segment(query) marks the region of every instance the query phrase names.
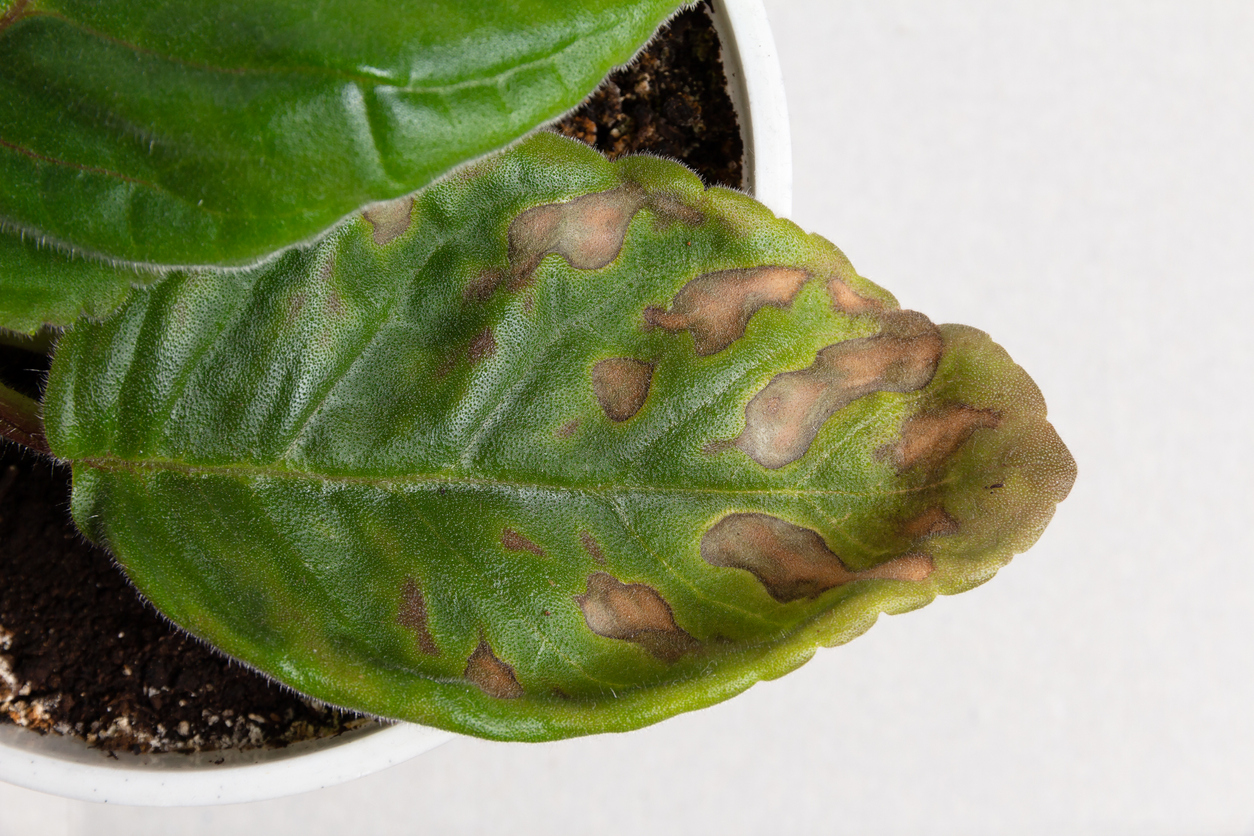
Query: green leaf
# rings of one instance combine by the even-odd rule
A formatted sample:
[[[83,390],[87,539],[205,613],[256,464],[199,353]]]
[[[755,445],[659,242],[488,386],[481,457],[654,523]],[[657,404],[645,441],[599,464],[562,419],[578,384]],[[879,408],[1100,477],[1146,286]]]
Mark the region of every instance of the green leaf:
[[[899,613],[981,583],[1036,539],[1074,479],[1074,462],[1047,421],[1040,391],[985,333],[899,310],[891,295],[856,275],[839,250],[732,190],[708,188],[679,164],[638,156],[611,164],[585,146],[541,135],[384,211],[348,221],[320,243],[239,275],[190,271],[141,292],[108,322],[76,325],[59,344],[44,411],[54,454],[73,462],[75,519],[88,535],[111,548],[142,592],[178,624],[293,687],[334,704],[495,738],[535,740],[630,729],[734,695],[868,629],[880,612]]]
[[[125,300],[132,287],[151,283],[160,279],[161,273],[125,266],[116,266],[78,254],[65,252],[29,236],[0,232],[0,328],[32,335],[45,325],[67,326],[80,316],[99,318],[111,313]]]
[[[115,260],[168,265],[244,264],[318,234],[363,204],[409,193],[463,162],[502,147],[581,102],[613,66],[625,62],[679,4],[676,0],[447,0],[308,3],[285,0],[221,0],[193,3],[144,0],[17,0],[0,7],[0,221],[1,225]]]

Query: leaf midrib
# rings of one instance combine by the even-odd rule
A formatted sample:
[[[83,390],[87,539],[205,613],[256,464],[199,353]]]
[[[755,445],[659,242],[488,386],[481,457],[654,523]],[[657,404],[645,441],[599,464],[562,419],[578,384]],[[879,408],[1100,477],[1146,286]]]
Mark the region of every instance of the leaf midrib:
[[[874,493],[820,488],[791,489],[778,486],[766,486],[758,488],[727,488],[638,484],[607,485],[603,484],[571,484],[433,473],[366,476],[322,473],[286,467],[239,463],[223,464],[197,464],[164,458],[130,459],[108,454],[67,459],[70,464],[109,472],[136,473],[144,471],[163,472],[191,476],[222,476],[240,478],[281,479],[327,484],[356,485],[380,488],[421,485],[512,489],[520,491],[531,490],[604,496],[627,494],[676,494],[696,496],[760,496],[806,498],[829,496],[860,497],[887,497],[931,490],[951,480],[945,479],[895,490]]]

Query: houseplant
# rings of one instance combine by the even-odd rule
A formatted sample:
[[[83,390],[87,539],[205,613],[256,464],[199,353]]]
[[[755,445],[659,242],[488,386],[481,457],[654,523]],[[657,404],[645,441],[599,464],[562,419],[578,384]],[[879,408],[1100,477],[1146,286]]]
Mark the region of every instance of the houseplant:
[[[853,330],[808,335],[805,326],[788,335],[792,351],[808,352],[815,359],[809,368],[795,356],[787,361],[790,365],[758,369],[749,388],[737,392],[736,398],[750,401],[744,409],[743,429],[738,434],[733,426],[720,426],[721,446],[711,447],[708,443],[701,453],[713,457],[729,452],[737,463],[744,464],[736,457],[741,452],[768,471],[781,471],[807,455],[815,434],[830,417],[856,400],[874,394],[873,401],[891,413],[874,419],[905,435],[896,443],[883,433],[873,434],[870,449],[864,444],[863,464],[874,472],[868,485],[873,485],[894,467],[902,479],[918,462],[927,474],[922,483],[904,485],[904,490],[925,493],[945,483],[972,461],[990,457],[996,460],[991,471],[979,469],[976,475],[967,474],[966,487],[956,492],[959,504],[990,511],[992,516],[1011,519],[1011,531],[981,531],[979,515],[972,516],[971,509],[936,505],[911,509],[907,517],[893,520],[893,537],[910,542],[959,534],[963,540],[969,527],[994,553],[977,567],[952,554],[942,544],[929,548],[935,555],[923,555],[915,549],[886,560],[884,549],[874,545],[862,560],[866,583],[849,574],[823,543],[838,535],[820,521],[798,524],[807,513],[794,508],[779,510],[794,500],[809,500],[815,492],[792,487],[778,479],[752,491],[772,495],[778,500],[771,508],[750,502],[742,495],[735,507],[722,506],[715,519],[698,529],[705,529],[701,538],[701,557],[709,565],[755,575],[762,586],[754,586],[746,574],[735,575],[741,593],[770,606],[765,597],[785,605],[802,599],[817,599],[850,581],[850,590],[859,589],[870,594],[861,609],[846,613],[835,633],[829,630],[831,620],[813,610],[801,612],[798,605],[791,608],[803,634],[816,627],[821,620],[825,628],[819,631],[818,641],[847,638],[865,628],[869,610],[899,609],[925,603],[928,595],[937,591],[955,591],[983,580],[1010,552],[1032,538],[1069,481],[1066,453],[1050,438],[1043,439],[1047,455],[1036,457],[1047,461],[1043,471],[1033,465],[1015,470],[1022,461],[1021,439],[1043,432],[1043,409],[1034,404],[1030,429],[1018,435],[1011,433],[1013,444],[983,443],[986,433],[971,445],[980,448],[980,455],[968,456],[964,453],[958,465],[946,464],[948,458],[935,451],[954,452],[968,442],[973,433],[1016,424],[1018,404],[1009,395],[1027,393],[1027,400],[1032,402],[1031,387],[998,357],[988,354],[979,338],[968,332],[940,332],[919,316],[896,311],[894,302],[846,268],[847,265],[829,245],[798,238],[795,229],[772,221],[749,204],[732,196],[715,193],[706,196],[684,174],[655,163],[640,162],[611,171],[589,157],[566,156],[567,150],[534,140],[505,158],[504,169],[521,165],[526,175],[528,166],[552,164],[557,159],[562,174],[586,170],[593,176],[600,191],[590,192],[586,185],[546,180],[544,175],[531,184],[547,192],[538,202],[530,194],[515,202],[506,211],[506,218],[493,218],[484,223],[497,230],[508,230],[509,251],[504,276],[482,273],[483,280],[457,289],[463,297],[482,297],[480,301],[492,299],[497,285],[503,284],[509,293],[524,290],[532,280],[542,292],[555,292],[558,281],[551,272],[542,273],[541,264],[546,252],[556,252],[575,270],[599,269],[609,263],[583,251],[578,239],[569,239],[565,227],[571,207],[581,206],[573,222],[586,219],[587,207],[599,207],[624,218],[623,225],[646,209],[654,218],[656,235],[650,240],[671,252],[670,256],[662,256],[662,264],[684,260],[672,254],[687,251],[674,249],[680,244],[691,247],[696,242],[697,261],[683,269],[697,276],[681,283],[645,287],[661,303],[671,300],[669,305],[648,305],[643,310],[645,323],[657,332],[634,344],[632,358],[610,357],[593,365],[592,389],[606,418],[621,425],[636,420],[639,427],[648,414],[635,418],[652,393],[668,391],[668,383],[655,381],[650,389],[650,375],[674,369],[721,368],[709,362],[671,357],[665,362],[661,332],[691,332],[698,357],[722,356],[717,359],[735,364],[761,356],[767,345],[758,341],[776,331],[745,330],[749,319],[758,316],[760,308],[793,308],[812,329],[817,318],[832,317],[829,308],[834,308],[842,324]],[[695,626],[686,620],[687,630],[678,623],[692,617],[678,607],[674,612],[654,588],[636,578],[623,580],[626,573],[618,545],[608,547],[609,556],[600,544],[607,536],[603,525],[593,535],[592,524],[579,535],[585,550],[594,561],[609,567],[609,571],[596,571],[586,577],[586,588],[570,596],[571,578],[562,578],[549,584],[562,586],[563,592],[555,601],[575,598],[585,621],[595,635],[640,646],[640,649],[669,664],[681,662],[690,668],[704,658],[716,669],[722,660],[753,654],[772,643],[765,635],[738,640],[728,634],[736,633],[737,625],[723,622],[721,626]],[[109,482],[120,471],[111,465],[113,475],[101,473],[100,456],[91,448],[95,442],[78,433],[75,427],[90,428],[99,422],[83,421],[80,405],[88,403],[77,396],[83,382],[90,388],[92,379],[104,380],[98,373],[84,372],[100,359],[93,354],[93,346],[114,344],[120,356],[126,352],[116,341],[116,316],[103,342],[80,334],[101,333],[95,326],[83,325],[64,344],[57,363],[69,364],[59,388],[55,370],[46,418],[54,434],[53,448],[80,463],[81,490],[77,511],[83,523],[90,525],[97,535],[111,540],[133,572],[139,572],[141,584],[158,597],[168,583],[152,577],[153,563],[141,567],[142,559],[134,560],[132,546],[117,529],[117,516],[110,529],[108,494],[120,495],[129,489],[124,483],[130,476]],[[558,736],[580,731],[626,728],[657,717],[655,702],[651,713],[633,713],[632,702],[650,698],[645,687],[641,693],[599,701],[594,694],[566,692],[560,697],[549,695],[547,707],[520,702],[499,704],[515,715],[498,725],[470,725],[480,732],[496,736]],[[466,679],[489,697],[500,701],[526,695],[525,684],[544,680],[519,666],[520,676],[514,676],[515,667],[521,664],[516,657],[512,667],[496,654],[501,653],[498,624],[480,624],[478,642],[466,663]],[[422,225],[415,234],[409,232],[409,219],[415,217],[408,207],[401,216],[405,220],[397,222],[395,213],[372,216],[368,211],[364,220],[355,220],[354,230],[337,233],[335,240],[327,239],[319,248],[290,258],[321,258],[314,270],[295,268],[296,275],[337,283],[340,266],[353,263],[352,256],[337,248],[352,236],[372,235],[375,245],[383,247],[407,235],[419,235]],[[406,578],[400,583],[400,610],[394,620],[417,636],[420,653],[438,657],[440,644],[451,638],[442,632],[448,625],[439,623],[451,617],[432,601],[440,601],[428,585],[425,599],[422,587],[431,582],[429,577]],[[782,398],[787,405],[796,393],[818,387],[819,420],[814,432],[798,441],[784,442],[776,429],[799,434],[799,438],[807,433],[792,421],[785,421],[782,427],[773,425],[768,417]],[[724,692],[739,690],[748,684],[748,678],[774,675],[804,660],[811,648],[791,647],[792,627],[783,626],[787,641],[782,658],[776,658],[766,667],[756,667],[746,679],[733,662],[723,673],[730,671],[731,681],[722,680]],[[1048,482],[1041,507],[1022,508],[1014,500],[1003,506],[1000,497],[1021,497],[1021,485],[1010,479],[996,481],[982,477],[1000,473],[1008,463],[1016,475],[1030,472]],[[471,366],[496,354],[499,335],[505,335],[512,319],[494,319],[469,341],[466,349]],[[700,300],[730,297],[751,300],[739,306],[743,315],[739,328],[703,322],[709,303]],[[296,319],[312,297],[330,306],[325,309],[336,315],[344,311],[345,298],[335,293],[318,296],[315,287],[298,290],[288,300],[287,314]],[[492,546],[506,551],[530,553],[535,558],[546,558],[545,548],[524,533],[507,526],[499,531],[499,543]],[[388,491],[395,478],[378,476],[367,467],[364,471],[341,470],[334,475],[341,483]],[[467,189],[486,183],[487,194],[511,192],[498,177],[502,163],[488,163],[467,177]],[[449,184],[428,193],[420,218],[436,218],[463,182]],[[649,490],[673,486],[681,499],[691,499],[693,479],[708,482],[708,475],[689,473],[677,481],[668,476],[650,483]],[[648,248],[638,234],[633,220],[629,239],[620,231],[617,245],[610,247],[612,257],[621,251],[632,256]],[[554,702],[554,699],[602,703],[608,711],[594,711],[595,716],[582,714],[584,706],[577,706],[579,715],[571,725],[554,715],[569,714],[570,704]],[[614,506],[623,519],[619,523],[634,534],[641,524],[633,515],[640,510],[640,486],[630,486],[636,497],[634,506]],[[459,491],[468,487],[486,487],[481,476],[455,474],[448,484],[440,484],[437,495],[443,496],[445,490]],[[980,375],[963,374],[947,367],[941,374],[945,356],[960,365],[986,354],[984,371]],[[173,468],[180,471],[170,475],[175,482],[184,477],[211,480],[223,475],[193,461],[192,470]],[[742,472],[742,479],[722,475],[715,484],[722,485],[721,493],[745,493],[745,484],[754,482],[755,477]],[[462,268],[478,259],[490,267],[500,262],[501,253],[489,256],[452,254],[458,275],[466,271]],[[164,279],[154,293],[177,295],[188,286],[187,276]],[[985,401],[971,387],[982,379],[1000,379],[1002,384],[1000,393],[984,393],[991,400]],[[477,722],[475,709],[463,714],[459,709],[435,718],[436,723]],[[519,480],[512,477],[492,481],[491,488],[511,494],[511,501],[518,500]],[[411,297],[423,300],[424,305],[434,305],[437,295],[448,288],[421,285]],[[247,630],[266,621],[265,604],[244,606],[255,614],[245,619]],[[734,254],[750,238],[765,235],[768,238],[752,256]],[[529,303],[544,312],[547,299],[521,293],[519,305],[530,314]],[[695,704],[664,695],[662,712],[669,713]],[[905,394],[928,391],[909,403],[912,409],[901,411],[906,400],[874,395],[875,392]],[[557,438],[578,438],[579,425],[567,422],[555,428]],[[938,389],[944,389],[951,383],[962,390],[961,401],[939,399]],[[162,598],[168,611],[176,612],[197,598]],[[638,660],[619,661],[643,671],[645,679],[656,678],[656,661],[653,669]],[[697,693],[697,702],[708,701],[711,691],[700,684],[695,691],[686,683],[680,683],[686,694]],[[669,381],[669,393],[697,391],[700,387],[691,380],[683,384]],[[184,613],[185,619],[203,633],[216,634],[203,619]],[[210,618],[239,619],[240,611],[226,612],[219,606],[209,613]],[[813,285],[800,296],[802,284],[817,276],[825,276],[825,288],[815,289]],[[458,357],[450,357],[450,368],[442,374],[451,377],[466,373],[457,367]],[[514,706],[524,706],[531,719],[543,715],[539,726],[528,725],[526,716],[517,713]],[[202,455],[194,443],[175,453],[178,457],[190,453],[193,460]],[[248,476],[269,479],[281,475],[271,466],[264,473],[255,471]],[[528,523],[539,524],[536,516],[542,509],[534,507],[522,516]],[[712,223],[719,228],[713,236],[698,234],[697,228]],[[148,301],[127,308],[134,315],[159,296],[145,296]],[[916,594],[922,587],[913,587],[934,575],[928,594]],[[615,450],[612,439],[585,449]],[[1008,488],[1003,494],[989,493],[999,499],[975,500],[971,497]],[[542,230],[556,216],[557,238]],[[227,506],[248,509],[248,499],[230,500]],[[832,497],[842,489],[831,485],[817,492]],[[828,596],[825,603],[835,604],[846,600],[843,591],[838,596]],[[352,677],[332,677],[331,686],[337,688]],[[316,676],[323,674],[325,665],[306,665]],[[451,335],[459,343],[466,328],[460,325]],[[475,700],[483,700],[473,692],[466,692],[465,683],[455,686]],[[821,342],[799,348],[796,343],[811,338]],[[474,643],[475,636],[464,632],[458,640]],[[134,450],[141,458],[148,455],[141,442]],[[170,452],[167,446],[157,456],[171,462]],[[812,646],[817,637],[806,635],[800,643]],[[836,512],[828,505],[818,510],[820,516]],[[612,339],[622,344],[629,334],[618,333]],[[799,560],[808,567],[803,572],[790,564]],[[668,588],[663,588],[675,600],[674,578]],[[532,449],[543,449],[546,444],[536,439]],[[423,477],[433,489],[439,480]],[[319,481],[326,482],[326,469],[319,471]],[[219,309],[216,297],[211,297],[210,308]],[[304,356],[307,352],[284,352],[287,356]],[[474,236],[460,236],[472,244],[479,239]],[[895,505],[890,510],[893,517],[903,510]],[[463,525],[473,522],[463,513],[460,518]],[[438,303],[450,311],[451,299]],[[503,245],[499,234],[487,237]],[[222,273],[223,281],[240,277]],[[782,239],[789,239],[783,251],[778,246]],[[844,340],[823,348],[824,341]],[[500,339],[499,344],[512,348],[509,340]],[[440,378],[443,366],[434,369],[435,377]],[[692,524],[682,513],[674,518]],[[645,549],[653,532],[645,532]],[[228,648],[235,649],[228,639],[220,639]],[[763,315],[770,321],[774,315],[769,309]],[[248,651],[236,651],[255,662]],[[623,387],[631,393],[623,403]],[[429,419],[439,414],[430,410],[425,413]],[[555,321],[570,322],[570,314]],[[516,177],[510,182],[519,183],[528,179]],[[643,264],[659,264],[657,257]],[[379,403],[369,412],[387,407]],[[290,272],[285,262],[279,272]],[[178,297],[195,304],[196,298]],[[587,302],[575,299],[576,308]],[[741,546],[751,544],[747,555]],[[274,588],[275,581],[260,586]],[[144,459],[146,468],[155,459]],[[173,508],[173,503],[162,503],[162,507]],[[745,342],[737,346],[731,344],[744,338]],[[164,557],[168,549],[156,549]],[[823,526],[822,540],[816,529]],[[213,539],[207,532],[200,539]],[[813,466],[805,475],[814,476]],[[169,310],[180,311],[180,303]],[[611,485],[622,485],[621,477]],[[420,343],[423,333],[414,334]],[[489,587],[480,593],[492,594]],[[644,352],[644,360],[634,355]],[[470,440],[478,444],[478,434]],[[177,533],[175,539],[188,540]],[[428,629],[428,619],[436,626]],[[587,493],[589,485],[578,490]],[[576,499],[569,495],[567,505]],[[549,617],[548,608],[540,614]],[[931,447],[922,440],[933,440]],[[761,247],[769,252],[763,257]],[[106,516],[96,517],[103,510]]]
[[[85,799],[148,804],[202,803],[254,799],[322,785],[377,769],[405,758],[430,744],[417,726],[369,727],[340,737],[298,744],[288,749],[216,750],[193,756],[133,754],[127,750],[128,734],[143,733],[140,727],[100,742],[122,749],[113,756],[83,747],[78,740],[36,735],[0,725],[0,744],[10,743],[12,759],[4,763],[4,778],[31,787]],[[783,93],[763,10],[756,2],[733,1],[713,8],[713,22],[721,38],[728,85],[747,142],[746,164],[758,163],[746,172],[744,183],[781,214],[788,210],[789,194],[787,116],[783,109]],[[683,54],[688,62],[707,52],[705,33],[663,41],[660,52],[617,80],[630,95],[620,106],[617,87],[600,96],[591,114],[604,122],[603,135],[635,110],[632,101],[646,95],[659,113],[667,101],[666,89],[698,89],[704,82],[679,76],[667,81],[671,72],[655,62],[668,62],[670,53]],[[114,633],[123,628],[129,643],[150,619],[125,616],[114,627]],[[576,113],[564,123],[574,136],[584,129],[586,118]],[[723,134],[708,134],[709,126],[685,142],[707,144]],[[116,654],[112,632],[101,637],[108,643],[89,653]],[[162,669],[175,675],[185,658],[168,659]],[[195,651],[197,664],[218,668],[217,662]],[[146,687],[163,688],[167,673],[156,679],[145,678]],[[75,558],[65,570],[78,576],[83,558]],[[662,83],[662,89],[640,92],[632,87]],[[703,31],[702,15],[685,14]],[[665,144],[660,150],[668,154],[684,153]],[[233,735],[220,721],[212,730]],[[719,175],[723,183],[735,184],[741,179]],[[228,688],[244,674],[236,671],[227,682]],[[633,137],[630,133],[612,140],[616,145]],[[103,583],[114,585],[112,577],[93,576]],[[223,712],[220,704],[209,703],[216,716]],[[190,695],[176,688],[168,698]],[[91,571],[112,575],[106,566]],[[643,135],[632,142],[649,142]]]

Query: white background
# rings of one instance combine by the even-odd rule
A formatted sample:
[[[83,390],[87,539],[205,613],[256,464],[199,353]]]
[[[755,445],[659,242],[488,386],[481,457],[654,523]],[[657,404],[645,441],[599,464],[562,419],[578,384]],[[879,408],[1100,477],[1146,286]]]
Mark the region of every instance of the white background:
[[[1254,443],[1254,330],[1250,326],[1254,242],[1254,4],[1243,0],[927,0],[767,0],[789,94],[795,157],[795,220],[841,245],[861,272],[894,291],[904,306],[990,331],[1034,377],[1047,396],[1053,421],[1079,463],[1080,479],[1039,544],[978,590],[881,623],[850,646],[822,652],[802,670],[719,706],[630,734],[539,746],[460,740],[376,776],[296,798],[223,808],[156,810],[94,806],[0,785],[0,834],[440,833],[787,834],[1254,834]]]

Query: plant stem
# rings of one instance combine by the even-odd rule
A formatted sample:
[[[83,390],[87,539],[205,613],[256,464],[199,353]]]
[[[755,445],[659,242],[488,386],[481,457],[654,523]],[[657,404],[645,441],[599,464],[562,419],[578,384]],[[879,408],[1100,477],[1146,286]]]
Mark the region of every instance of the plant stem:
[[[0,384],[0,437],[9,440],[46,455],[52,455],[45,436],[43,424],[39,412],[39,404],[32,399]]]

